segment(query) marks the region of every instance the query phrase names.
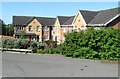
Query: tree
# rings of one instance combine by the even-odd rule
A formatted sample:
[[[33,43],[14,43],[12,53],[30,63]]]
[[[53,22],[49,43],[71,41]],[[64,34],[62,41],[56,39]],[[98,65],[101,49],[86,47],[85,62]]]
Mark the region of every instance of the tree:
[[[14,32],[14,28],[13,24],[8,24],[5,26],[6,30],[6,35],[11,36],[13,36]]]

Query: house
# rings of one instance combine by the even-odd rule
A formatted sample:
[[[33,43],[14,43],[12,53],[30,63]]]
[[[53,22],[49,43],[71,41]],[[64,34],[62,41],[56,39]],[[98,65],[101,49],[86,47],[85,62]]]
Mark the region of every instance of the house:
[[[55,21],[54,30],[54,40],[55,40],[59,43],[57,44],[63,43],[65,39],[65,35],[69,32],[72,32],[73,28],[72,23],[75,16],[57,16]]]
[[[120,29],[120,15],[118,11],[119,8],[114,8],[110,9],[97,11],[81,10],[79,10],[75,16],[58,16],[55,18],[40,17],[18,16],[13,16],[14,33],[15,38],[20,38],[22,32],[24,32],[28,39],[37,41],[38,42],[42,42],[50,39],[58,42],[58,44],[63,43],[65,40],[65,35],[68,33],[73,31],[74,30],[78,31],[82,30],[86,30],[89,27],[93,27],[97,29],[103,27],[111,27]]]
[[[105,10],[97,11],[93,11],[83,10],[79,10],[74,19],[73,24],[73,29],[78,31],[84,29],[84,30],[88,28],[86,27],[91,27],[92,26],[96,28],[99,28],[104,26],[105,27],[112,26],[110,27],[116,28],[120,28],[120,24],[119,26],[120,22],[120,15],[118,11],[118,9],[120,9],[120,8],[119,8],[114,8]]]
[[[55,18],[42,17],[38,17],[24,16],[13,16],[13,20],[14,30],[14,37],[16,38],[20,38],[22,32],[25,33],[26,37],[27,37],[27,39],[31,40],[35,40],[35,41],[43,43],[41,42],[52,39],[52,29],[54,25],[55,19]]]

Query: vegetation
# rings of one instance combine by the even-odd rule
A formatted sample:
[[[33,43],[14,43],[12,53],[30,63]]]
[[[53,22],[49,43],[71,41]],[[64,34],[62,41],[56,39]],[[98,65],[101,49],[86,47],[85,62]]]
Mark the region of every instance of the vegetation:
[[[46,53],[53,54],[54,52],[54,54],[58,53],[56,54],[61,54],[67,56],[77,58],[93,59],[108,60],[120,60],[120,31],[119,29],[107,28],[103,28],[98,30],[92,29],[94,28],[89,28],[89,29],[85,31],[75,32],[75,31],[72,33],[67,34],[66,38],[64,43],[58,46],[56,47],[58,48],[50,49],[45,49]]]
[[[102,28],[98,30],[96,30],[93,28],[89,28],[85,31],[75,32],[77,31],[75,31],[66,35],[65,41],[64,43],[57,46],[57,42],[55,41],[50,40],[46,41],[44,45],[41,44],[36,42],[21,38],[22,39],[15,39],[9,38],[3,39],[3,48],[14,48],[27,49],[31,49],[35,52],[43,54],[59,54],[64,55],[68,57],[79,58],[89,59],[98,60],[120,60],[120,29],[106,28]]]
[[[39,49],[40,46],[43,46],[39,43],[38,45],[35,41],[31,41],[26,39],[21,39],[7,38],[3,38],[2,41],[2,47],[4,48],[8,48],[12,49],[10,48],[23,49],[32,49],[35,54],[36,52],[36,50]]]
[[[7,24],[7,25],[3,23],[2,24],[2,35],[13,36],[14,32],[14,26],[11,24]]]

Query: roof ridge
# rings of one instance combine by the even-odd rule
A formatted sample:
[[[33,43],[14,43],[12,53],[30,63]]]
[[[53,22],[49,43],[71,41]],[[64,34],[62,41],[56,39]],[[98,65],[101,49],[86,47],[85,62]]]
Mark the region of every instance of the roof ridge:
[[[112,8],[103,10],[98,10],[101,11],[107,11],[116,9],[120,9],[120,7],[114,7],[116,8]]]

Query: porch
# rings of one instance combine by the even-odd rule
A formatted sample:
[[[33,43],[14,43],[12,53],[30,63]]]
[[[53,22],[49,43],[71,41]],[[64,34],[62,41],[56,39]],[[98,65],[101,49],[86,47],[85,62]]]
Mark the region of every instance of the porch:
[[[36,35],[35,33],[27,33],[23,34],[19,33],[15,32],[17,33],[14,33],[14,37],[17,39],[21,38],[22,37],[26,39],[38,42],[41,42],[40,37],[40,35]]]

